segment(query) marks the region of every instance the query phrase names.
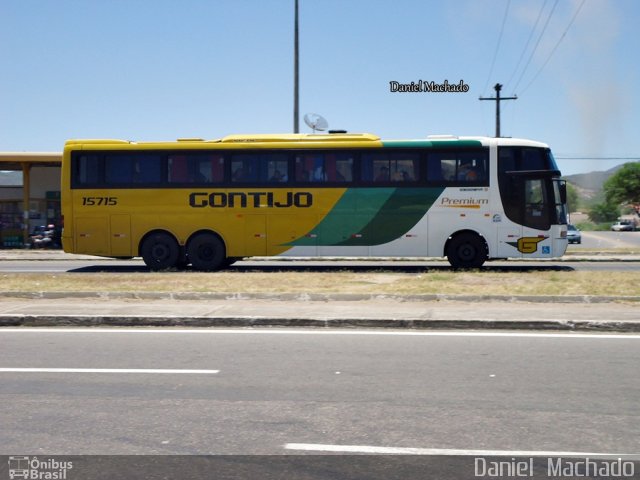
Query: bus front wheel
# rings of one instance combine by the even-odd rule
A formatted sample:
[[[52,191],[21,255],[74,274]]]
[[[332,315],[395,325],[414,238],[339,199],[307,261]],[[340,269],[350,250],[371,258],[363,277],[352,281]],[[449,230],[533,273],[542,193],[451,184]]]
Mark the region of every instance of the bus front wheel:
[[[455,236],[451,239],[446,252],[447,258],[452,267],[459,269],[465,269],[480,268],[484,263],[488,256],[488,251],[486,243],[482,237],[474,233],[462,233]]]
[[[152,270],[165,270],[174,267],[178,261],[179,253],[179,245],[172,235],[165,232],[156,232],[148,236],[143,242],[141,246],[141,255],[146,265]]]
[[[217,270],[223,267],[226,256],[225,247],[220,238],[213,234],[209,233],[199,233],[187,243],[187,255],[194,269],[198,270],[207,271]]]

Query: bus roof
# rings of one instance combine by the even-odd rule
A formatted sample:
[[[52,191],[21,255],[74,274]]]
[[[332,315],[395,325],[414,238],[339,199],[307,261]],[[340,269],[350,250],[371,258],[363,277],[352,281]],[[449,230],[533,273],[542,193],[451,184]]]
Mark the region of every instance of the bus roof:
[[[175,141],[153,141],[137,142],[128,140],[106,139],[74,139],[66,141],[65,148],[80,149],[84,146],[95,147],[101,146],[110,149],[126,146],[140,146],[147,149],[154,148],[175,148],[179,143],[181,147],[202,147],[215,145],[236,148],[245,148],[249,143],[253,146],[274,147],[289,147],[293,144],[322,148],[330,145],[356,147],[366,146],[377,147],[416,148],[461,147],[473,147],[497,145],[502,146],[524,146],[548,148],[546,144],[531,140],[516,138],[473,136],[431,135],[423,139],[385,140],[376,135],[368,133],[290,134],[240,134],[228,135],[218,139],[206,140],[199,138],[180,138]]]

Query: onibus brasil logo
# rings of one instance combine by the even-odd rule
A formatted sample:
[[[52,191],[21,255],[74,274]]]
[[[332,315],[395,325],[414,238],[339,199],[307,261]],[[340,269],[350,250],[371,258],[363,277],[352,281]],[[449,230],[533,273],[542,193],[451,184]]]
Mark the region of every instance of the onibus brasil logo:
[[[67,471],[73,469],[73,462],[64,461],[60,461],[50,458],[43,460],[38,459],[38,457],[20,456],[10,456],[8,460],[9,468],[9,476],[11,480],[15,479],[52,480],[67,480]]]

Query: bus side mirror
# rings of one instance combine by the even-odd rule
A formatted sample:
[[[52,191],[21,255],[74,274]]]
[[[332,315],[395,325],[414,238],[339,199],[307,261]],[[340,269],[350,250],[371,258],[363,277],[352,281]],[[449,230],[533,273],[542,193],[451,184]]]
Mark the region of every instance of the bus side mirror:
[[[567,202],[567,191],[566,182],[562,181],[559,186],[560,198],[562,204],[566,204]]]

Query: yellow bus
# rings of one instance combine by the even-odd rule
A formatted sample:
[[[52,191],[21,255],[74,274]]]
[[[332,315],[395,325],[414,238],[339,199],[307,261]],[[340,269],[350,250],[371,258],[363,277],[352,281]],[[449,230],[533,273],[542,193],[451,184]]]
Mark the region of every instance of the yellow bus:
[[[502,138],[437,136],[413,140],[383,140],[372,134],[333,133],[315,134],[231,135],[217,140],[181,139],[171,142],[137,142],[118,140],[69,140],[65,145],[62,166],[63,249],[67,252],[119,258],[141,257],[152,271],[186,267],[207,271],[222,269],[240,258],[255,256],[446,257],[454,268],[479,268],[488,259],[519,258],[550,258],[562,256],[567,248],[566,190],[548,145],[534,141]]]

